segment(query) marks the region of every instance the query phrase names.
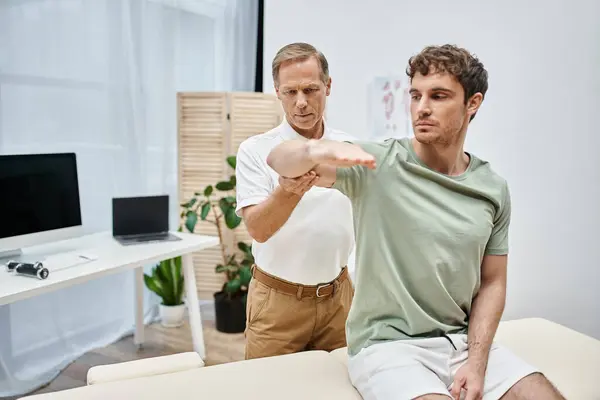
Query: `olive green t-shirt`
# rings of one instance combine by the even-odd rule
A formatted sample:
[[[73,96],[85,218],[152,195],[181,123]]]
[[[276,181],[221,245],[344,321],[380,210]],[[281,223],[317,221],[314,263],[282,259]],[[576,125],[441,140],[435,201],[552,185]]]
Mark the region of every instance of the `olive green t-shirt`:
[[[418,337],[430,337],[453,333],[467,333],[472,301],[479,289],[481,264],[485,254],[503,255],[508,253],[508,235],[511,211],[509,190],[506,181],[493,171],[488,163],[468,153],[470,160],[466,171],[458,176],[448,176],[428,168],[416,155],[410,138],[388,140],[382,143],[370,142],[354,142],[376,158],[377,168],[372,170],[359,166],[338,169],[335,188],[348,196],[352,200],[356,242],[355,297],[348,317],[346,329],[349,355],[355,355],[363,348],[378,342]]]

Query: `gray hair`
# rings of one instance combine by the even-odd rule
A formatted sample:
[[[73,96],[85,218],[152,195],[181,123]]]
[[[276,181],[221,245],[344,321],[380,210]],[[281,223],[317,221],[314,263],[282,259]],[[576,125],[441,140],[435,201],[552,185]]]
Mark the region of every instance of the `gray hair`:
[[[308,43],[303,43],[299,42],[286,45],[279,50],[273,60],[272,65],[272,74],[275,85],[277,88],[279,85],[279,70],[282,64],[289,61],[303,61],[312,57],[316,57],[321,69],[321,79],[326,85],[329,80],[329,69],[328,62],[324,54]]]

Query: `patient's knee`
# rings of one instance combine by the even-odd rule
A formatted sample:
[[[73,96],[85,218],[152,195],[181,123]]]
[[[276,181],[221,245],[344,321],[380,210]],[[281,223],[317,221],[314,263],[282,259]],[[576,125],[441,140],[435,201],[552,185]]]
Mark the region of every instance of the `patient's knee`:
[[[518,382],[503,396],[501,400],[531,400],[540,398],[551,400],[566,400],[553,385],[543,374],[536,372],[525,377]]]
[[[426,395],[418,397],[413,400],[448,400],[451,398],[447,396],[439,394],[428,394]]]

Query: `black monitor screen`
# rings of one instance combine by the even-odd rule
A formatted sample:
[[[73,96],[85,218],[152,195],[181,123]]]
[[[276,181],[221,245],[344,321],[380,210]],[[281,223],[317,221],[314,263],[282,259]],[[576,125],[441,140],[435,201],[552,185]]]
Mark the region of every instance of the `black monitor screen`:
[[[53,230],[81,225],[81,217],[76,158],[75,153],[61,154],[5,155],[0,155],[0,238],[4,238]]]

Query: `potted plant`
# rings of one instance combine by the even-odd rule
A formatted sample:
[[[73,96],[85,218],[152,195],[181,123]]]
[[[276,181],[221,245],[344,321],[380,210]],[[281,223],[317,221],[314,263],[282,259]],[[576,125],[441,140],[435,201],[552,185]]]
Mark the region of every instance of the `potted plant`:
[[[246,304],[248,287],[252,276],[251,269],[254,262],[251,246],[241,241],[234,245],[233,232],[241,223],[241,218],[235,213],[236,205],[235,191],[236,185],[236,177],[233,173],[228,180],[218,182],[214,185],[207,185],[202,192],[197,192],[186,202],[181,205],[183,225],[187,231],[193,232],[199,220],[210,222],[216,226],[219,239],[222,262],[215,266],[216,273],[222,273],[225,277],[225,281],[220,291],[214,293],[216,324],[217,331],[229,333],[240,333],[245,330],[246,322]],[[226,157],[227,164],[235,171],[236,156]]]
[[[177,257],[170,259],[161,261],[158,265],[154,266],[150,275],[144,273],[144,280],[148,289],[160,296],[162,300],[159,306],[159,313],[161,320],[161,324],[166,327],[177,327],[183,325],[185,310],[185,305],[183,300],[184,286],[184,278],[182,274],[182,261],[181,257]]]

